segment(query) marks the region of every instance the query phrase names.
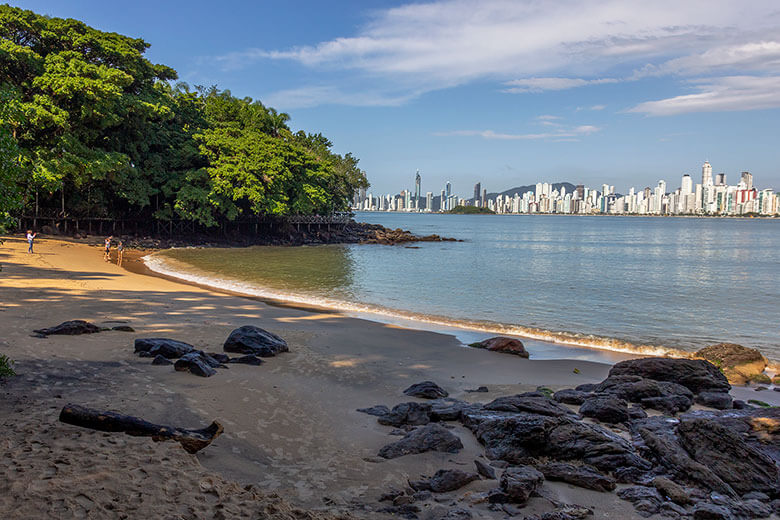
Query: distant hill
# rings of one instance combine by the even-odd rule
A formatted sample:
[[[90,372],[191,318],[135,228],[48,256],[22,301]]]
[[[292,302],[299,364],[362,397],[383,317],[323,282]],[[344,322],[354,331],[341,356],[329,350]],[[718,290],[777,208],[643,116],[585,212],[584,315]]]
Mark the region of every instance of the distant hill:
[[[454,214],[495,214],[495,212],[487,208],[482,207],[468,206],[458,206],[447,212]]]

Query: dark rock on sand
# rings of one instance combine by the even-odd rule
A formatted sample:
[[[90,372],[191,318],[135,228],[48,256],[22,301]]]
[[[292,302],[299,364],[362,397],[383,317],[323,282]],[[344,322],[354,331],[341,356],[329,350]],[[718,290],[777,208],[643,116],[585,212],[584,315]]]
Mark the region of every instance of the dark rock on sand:
[[[134,340],[134,351],[143,357],[152,357],[157,355],[161,355],[167,358],[172,359],[179,358],[184,355],[195,351],[195,348],[191,345],[180,341],[163,338],[142,338]]]
[[[687,387],[673,382],[653,380],[634,375],[619,375],[609,377],[600,383],[596,388],[596,392],[614,395],[629,402],[640,403],[643,407],[654,409],[671,414],[687,410],[693,403],[693,393]]]
[[[665,381],[677,383],[686,387],[695,394],[705,391],[730,391],[730,386],[725,376],[710,362],[703,360],[698,360],[663,358],[641,358],[622,361],[613,366],[609,373],[609,377],[621,375],[634,375],[658,381]]]
[[[212,366],[212,360],[219,367],[219,363],[200,351],[196,351],[185,354],[174,363],[174,367],[176,371],[186,371],[198,376],[205,377],[213,376],[216,372]]]
[[[594,468],[584,465],[575,465],[567,463],[557,463],[553,462],[544,464],[537,465],[536,469],[542,473],[547,480],[556,481],[562,481],[577,486],[597,491],[606,492],[614,490],[616,486],[616,481],[612,478],[602,474]]]
[[[372,407],[357,409],[356,411],[370,415],[377,416],[383,416],[389,414],[390,410],[387,406],[383,405],[376,405]]]
[[[602,422],[611,423],[623,423],[629,421],[628,407],[626,401],[617,397],[610,395],[596,395],[585,400],[580,408],[579,412],[584,416],[596,419]]]
[[[756,376],[763,373],[767,366],[767,360],[758,349],[745,347],[741,345],[729,343],[720,343],[699,350],[696,355],[712,363],[720,368],[731,383],[738,384],[746,384]]]
[[[431,406],[430,417],[430,421],[454,421],[459,420],[461,413],[465,410],[473,410],[480,409],[481,405],[449,398],[435,400],[430,402]]]
[[[409,396],[428,399],[436,399],[448,397],[449,394],[437,384],[431,381],[425,381],[412,385],[402,392]]]
[[[692,512],[692,516],[693,520],[737,520],[726,507],[709,503],[701,502],[695,506]]]
[[[82,320],[70,320],[72,321],[67,321],[53,327],[33,330],[36,333],[46,335],[76,335],[96,333],[101,331],[102,329],[92,323]]]
[[[475,480],[479,480],[479,475],[457,469],[440,469],[430,478],[425,480],[412,482],[410,484],[415,491],[428,490],[437,493],[444,493],[458,489]]]
[[[499,481],[501,490],[506,496],[509,501],[520,504],[525,504],[533,493],[544,483],[544,475],[533,467],[529,466],[508,467],[503,473]]]
[[[489,391],[488,387],[484,386],[479,386],[478,388],[474,389],[466,389],[465,392],[472,393],[485,393],[489,392]]]
[[[114,331],[131,332],[135,332],[135,330],[133,327],[126,325],[117,325],[119,326],[115,326],[111,327],[111,330]]]
[[[486,463],[479,459],[475,459],[474,462],[478,474],[488,479],[496,479],[495,469]]]
[[[651,483],[655,489],[659,491],[663,496],[668,498],[673,502],[679,505],[684,506],[692,502],[690,494],[686,491],[684,487],[678,484],[666,477],[658,476],[653,479]]]
[[[258,366],[264,363],[262,359],[254,355],[247,355],[239,357],[229,359],[229,363],[245,364],[253,366]]]
[[[664,501],[664,499],[656,489],[644,486],[638,486],[621,489],[616,494],[622,499],[631,502],[639,515],[644,517],[648,517],[659,512],[661,506]]]
[[[463,444],[457,436],[442,426],[434,423],[423,426],[414,430],[398,441],[385,446],[379,451],[378,455],[383,458],[387,459],[391,459],[410,454],[422,453],[429,451],[438,451],[450,453],[456,453],[463,448]]]
[[[401,403],[395,406],[386,414],[379,417],[378,421],[380,424],[398,427],[404,425],[423,425],[428,424],[431,420],[431,412],[432,406],[428,403],[408,402],[406,403]]]
[[[208,352],[207,354],[216,360],[223,364],[225,364],[231,362],[231,358],[227,354],[221,353]]]
[[[728,392],[701,392],[696,396],[695,401],[698,404],[720,410],[732,409],[733,405],[733,398]]]
[[[485,410],[513,412],[524,412],[548,416],[555,416],[572,415],[573,413],[570,409],[557,403],[549,398],[541,392],[529,392],[522,394],[500,397],[489,403],[483,406]]]
[[[553,398],[555,401],[567,404],[576,405],[581,405],[587,398],[591,396],[591,392],[584,392],[572,389],[564,389],[554,393]]]
[[[233,330],[224,344],[223,348],[225,352],[255,355],[261,357],[272,357],[279,353],[288,351],[288,346],[285,340],[275,334],[255,326],[243,326]]]
[[[474,348],[481,348],[496,352],[506,353],[516,355],[524,358],[528,358],[529,354],[525,349],[523,343],[519,340],[513,338],[503,337],[494,337],[468,345]]]
[[[676,429],[682,446],[691,454],[692,458],[708,467],[721,479],[739,494],[757,491],[776,497],[780,486],[780,474],[774,460],[746,442],[740,434],[717,421],[707,418],[683,418]]]
[[[660,411],[671,415],[688,410],[692,404],[692,400],[685,396],[681,395],[675,395],[677,396],[654,397],[643,398],[640,403],[643,407]]]
[[[169,359],[162,355],[158,354],[153,360],[151,364],[154,365],[170,365],[174,363]]]

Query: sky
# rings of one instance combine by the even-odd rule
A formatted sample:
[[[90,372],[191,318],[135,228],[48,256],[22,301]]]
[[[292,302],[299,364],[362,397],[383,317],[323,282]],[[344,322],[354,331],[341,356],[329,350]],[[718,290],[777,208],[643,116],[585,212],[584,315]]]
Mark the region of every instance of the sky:
[[[706,159],[734,185],[741,171],[752,171],[757,187],[780,189],[780,7],[778,0],[661,0],[545,1],[541,0],[341,1],[170,1],[16,0],[9,4],[53,16],[79,19],[96,28],[142,38],[152,45],[145,55],[152,61],[173,67],[185,83],[229,89],[234,95],[256,99],[290,115],[290,127],[328,136],[338,153],[353,152],[366,172],[375,195],[413,188],[416,169],[421,171],[423,191],[438,193],[449,180],[458,195],[469,197],[476,182],[493,192],[538,182],[573,182],[591,186],[614,185],[618,192],[655,185],[662,178],[675,190],[685,172],[701,180],[701,165]]]

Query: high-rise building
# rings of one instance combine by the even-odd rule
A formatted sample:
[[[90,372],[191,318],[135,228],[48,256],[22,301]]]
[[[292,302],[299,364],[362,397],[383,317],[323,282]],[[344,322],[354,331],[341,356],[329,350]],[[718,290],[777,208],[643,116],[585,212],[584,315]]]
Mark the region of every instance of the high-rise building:
[[[712,186],[713,184],[712,171],[712,167],[708,161],[705,161],[702,167],[702,186]]]
[[[684,174],[682,178],[681,185],[681,194],[688,194],[693,193],[693,186],[692,179],[689,174]]]
[[[420,204],[421,184],[421,178],[419,168],[416,172],[415,183],[415,193],[414,198],[415,210],[420,210]]]
[[[582,200],[585,198],[584,192],[584,188],[585,189],[583,184],[580,184],[576,186],[577,199]]]
[[[427,192],[426,195],[426,208],[425,208],[427,212],[431,212],[432,211],[433,203],[433,193],[431,192]]]
[[[487,206],[488,201],[487,198],[487,190],[483,188],[481,202],[481,206]]]
[[[478,207],[482,206],[481,205],[480,201],[481,189],[481,182],[480,184],[479,182],[475,184],[474,189],[474,205]]]
[[[748,190],[752,189],[753,185],[753,177],[751,173],[746,171],[741,173],[741,182],[745,183],[746,187]]]
[[[725,186],[726,184],[726,174],[724,173],[717,173],[715,177],[715,185],[720,186]]]

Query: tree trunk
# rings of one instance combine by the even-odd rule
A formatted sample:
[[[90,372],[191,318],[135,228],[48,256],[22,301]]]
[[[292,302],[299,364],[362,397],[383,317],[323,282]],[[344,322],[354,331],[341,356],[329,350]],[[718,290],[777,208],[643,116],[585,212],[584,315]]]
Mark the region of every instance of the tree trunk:
[[[139,418],[109,411],[100,411],[73,404],[68,404],[62,408],[59,418],[60,422],[106,432],[123,432],[132,436],[144,436],[151,437],[155,441],[175,440],[189,453],[194,453],[206,447],[223,432],[223,427],[217,420],[204,429],[191,430],[155,424]]]

